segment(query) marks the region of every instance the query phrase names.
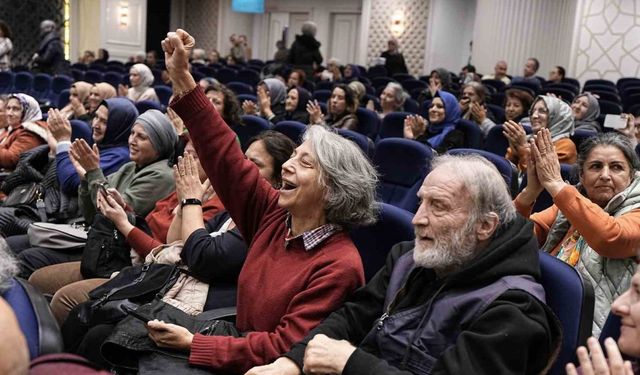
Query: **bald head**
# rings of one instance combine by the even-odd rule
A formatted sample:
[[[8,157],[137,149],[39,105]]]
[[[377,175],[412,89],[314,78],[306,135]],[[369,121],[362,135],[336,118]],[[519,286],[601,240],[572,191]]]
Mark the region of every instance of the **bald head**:
[[[507,67],[507,62],[503,60],[499,60],[496,64],[494,68],[494,73],[495,79],[501,79],[506,76],[508,65]]]

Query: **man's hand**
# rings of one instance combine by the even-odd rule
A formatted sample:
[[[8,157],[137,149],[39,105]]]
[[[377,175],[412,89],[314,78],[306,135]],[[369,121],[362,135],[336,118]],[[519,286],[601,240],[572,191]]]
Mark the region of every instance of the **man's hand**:
[[[148,322],[146,326],[149,333],[148,335],[151,339],[158,347],[169,348],[187,351],[190,350],[194,335],[185,328],[174,324],[167,323],[157,320],[153,320]]]
[[[244,374],[246,375],[300,375],[301,372],[297,365],[290,359],[285,357],[281,357],[271,364],[267,365],[254,367]]]
[[[349,358],[356,348],[345,340],[338,340],[332,339],[322,334],[318,334],[308,343],[305,351],[304,360],[303,372],[307,374],[341,374]]]

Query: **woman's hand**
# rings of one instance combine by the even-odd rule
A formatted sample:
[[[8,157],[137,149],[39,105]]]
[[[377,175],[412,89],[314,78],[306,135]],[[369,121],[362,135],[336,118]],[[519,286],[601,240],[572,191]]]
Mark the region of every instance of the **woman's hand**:
[[[118,87],[117,92],[118,90],[118,96],[125,97],[128,95],[128,85],[123,84],[119,84]]]
[[[544,189],[538,178],[536,167],[535,160],[532,153],[530,152],[531,148],[529,148],[529,152],[527,152],[527,185],[518,196],[518,201],[527,206],[533,205],[537,199]],[[534,143],[534,139],[530,139],[530,143]]]
[[[149,333],[150,338],[158,347],[169,348],[187,351],[190,350],[194,335],[185,328],[174,324],[167,323],[157,320],[152,320],[147,323],[146,327]]]
[[[468,110],[471,103],[469,98],[463,98],[459,100],[459,106],[462,112],[464,113]]]
[[[79,161],[75,159],[74,155],[70,152],[69,153],[69,158],[72,164],[75,169],[81,180],[85,180],[86,178],[86,171],[82,166]]]
[[[306,108],[309,115],[309,120],[311,124],[321,124],[322,122],[323,116],[321,108],[316,99],[312,101],[310,100],[307,104],[307,108]]]
[[[165,56],[165,64],[170,78],[174,86],[174,92],[181,94],[193,89],[196,85],[195,81],[189,72],[189,56],[191,51],[195,45],[195,39],[185,31],[178,28],[175,32],[169,32],[166,37],[161,43]]]
[[[57,142],[67,141],[71,141],[72,130],[71,125],[68,119],[63,116],[58,109],[51,108],[48,112],[48,116],[47,123],[49,129],[52,135]]]
[[[512,149],[512,151],[519,155],[522,150],[522,147],[527,147],[526,133],[521,125],[511,120],[504,122],[503,129],[503,135],[508,139],[509,145]]]
[[[405,118],[403,130],[404,138],[411,139],[415,139],[424,134],[427,128],[428,124],[426,119],[419,115],[410,115]]]
[[[183,120],[178,116],[172,108],[168,107],[167,108],[167,115],[171,122],[178,135],[182,134],[183,133],[185,128]]]
[[[102,214],[114,223],[119,230],[122,227],[126,224],[130,224],[127,217],[127,214],[122,206],[109,194],[104,194],[100,192],[97,195],[97,202],[96,206]],[[120,232],[124,233],[123,231]]]
[[[273,114],[271,107],[271,99],[269,95],[262,85],[259,85],[257,91],[257,95],[259,110],[261,114],[265,117],[270,118]]]
[[[211,199],[215,196],[216,193],[208,178],[202,184],[202,188],[204,192],[202,197],[202,201],[203,203]]]
[[[434,79],[429,79],[429,84],[428,88],[431,95],[431,97],[435,97],[436,92],[442,88],[441,83],[437,83]]]
[[[242,104],[242,108],[245,115],[258,115],[258,113],[259,113],[257,104],[254,102],[249,100],[245,100]]]
[[[72,143],[70,148],[69,153],[82,168],[84,171],[89,172],[99,168],[100,157],[98,148],[96,144],[94,144],[92,149],[84,139],[78,139]]]
[[[193,156],[187,154],[184,156],[178,158],[178,163],[173,168],[174,176],[176,184],[176,191],[179,201],[194,198],[202,201],[205,191],[200,181],[197,166]]]
[[[560,171],[560,164],[548,129],[544,128],[534,136],[535,142],[531,142],[531,157],[534,158],[538,180],[543,187],[554,197],[566,184],[562,179]]]
[[[634,375],[630,361],[624,361],[616,344],[612,338],[607,338],[604,343],[607,354],[606,358],[597,339],[590,337],[587,342],[588,350],[583,346],[579,347],[576,351],[580,366],[580,374],[585,375],[603,374],[618,375]],[[566,364],[566,375],[578,375],[578,371],[573,363]]]
[[[487,115],[487,111],[485,107],[477,103],[471,103],[471,115],[475,123],[482,124],[486,119]]]
[[[625,128],[615,130],[627,137],[631,142],[634,148],[638,143],[638,141],[635,135],[635,120],[633,115],[629,114],[621,114],[621,118],[622,117],[626,118],[626,124]]]
[[[246,375],[298,375],[302,373],[294,361],[286,357],[281,357],[269,365],[259,366],[254,367],[244,374]]]
[[[83,104],[77,96],[72,96],[74,97],[70,97],[70,103],[73,110],[75,116],[78,117],[83,115],[87,113],[87,111]]]

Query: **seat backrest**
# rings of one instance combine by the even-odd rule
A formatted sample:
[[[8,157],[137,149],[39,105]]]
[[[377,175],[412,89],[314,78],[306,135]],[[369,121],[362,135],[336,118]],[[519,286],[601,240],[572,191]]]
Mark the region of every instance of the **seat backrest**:
[[[490,129],[485,140],[484,146],[484,150],[490,152],[499,156],[505,156],[509,145],[507,138],[503,135],[503,126],[504,125],[500,124],[495,126]]]
[[[597,85],[604,85],[611,86],[615,87],[616,85],[611,81],[603,79],[590,79],[585,82],[584,86]]]
[[[364,268],[366,281],[368,281],[384,266],[386,258],[391,248],[397,243],[414,239],[414,230],[411,222],[413,214],[405,210],[383,203],[379,203],[380,207],[379,221],[371,225],[351,230],[350,235],[360,254],[362,259]]]
[[[65,107],[68,104],[70,100],[70,89],[65,89],[58,95],[56,95],[57,99],[56,104],[57,102],[57,107],[60,109]],[[52,98],[51,94],[49,98]]]
[[[260,81],[260,75],[254,71],[249,69],[242,69],[244,70],[240,70],[237,74],[237,81],[245,83],[251,86],[252,88],[256,86]]]
[[[600,106],[601,114],[621,114],[623,109],[621,105],[615,102],[610,101],[606,100],[598,100]]]
[[[10,71],[0,71],[0,93],[6,93],[10,92],[14,84],[14,73]]]
[[[378,65],[377,66],[373,66],[368,69],[367,74],[368,78],[372,79],[376,77],[384,77],[388,76],[387,69],[384,67],[386,66]]]
[[[271,129],[271,126],[268,121],[261,117],[252,115],[242,115],[242,121],[243,125],[235,125],[231,127],[239,138],[243,152],[247,149],[249,140],[263,131]]]
[[[238,94],[236,96],[240,104],[241,104],[246,100],[252,101],[253,102],[257,102],[257,98],[255,95],[245,94]]]
[[[228,83],[225,85],[237,95],[242,94],[250,94],[250,95],[254,93],[252,86],[248,84],[241,82],[235,81],[228,82]]]
[[[48,301],[32,286],[22,279],[13,278],[9,288],[2,296],[12,308],[15,314],[21,329],[26,339],[30,354],[30,358],[33,359],[43,354],[58,353],[62,351],[62,339],[59,328],[50,310]]]
[[[13,91],[21,93],[27,93],[27,94],[31,91],[33,82],[33,74],[29,72],[19,72],[15,74],[14,82],[14,86]]]
[[[93,84],[102,82],[104,79],[104,73],[100,71],[90,69],[86,71],[84,76],[84,80],[89,83],[93,83]]]
[[[343,137],[348,139],[352,141],[371,159],[373,159],[375,148],[372,140],[369,138],[357,132],[346,129],[337,129],[338,133]]]
[[[482,147],[483,139],[483,135],[481,130],[479,126],[470,120],[460,119],[456,125],[456,130],[461,130],[464,134],[464,148],[472,148],[479,149]]]
[[[518,191],[517,172],[514,165],[505,158],[503,157],[487,151],[474,149],[452,149],[447,152],[448,154],[455,155],[460,155],[475,154],[483,157],[492,163],[500,173],[504,180],[512,196]]]
[[[153,109],[159,110],[160,111],[164,111],[162,105],[155,101],[147,100],[142,100],[144,101],[139,101],[134,103],[140,114],[142,114],[148,110]]]
[[[586,344],[587,339],[591,334],[594,311],[594,293],[593,288],[589,281],[584,279],[574,267],[540,250],[539,255],[541,274],[540,281],[545,290],[547,304],[553,311],[561,323],[563,331],[563,338],[559,355],[549,374],[565,374],[564,369],[565,365],[570,362],[575,362],[576,357],[575,352],[578,347]]]
[[[572,141],[573,141],[575,145],[577,150],[579,151],[582,144],[585,140],[598,134],[597,132],[588,130],[581,129],[577,129],[573,132],[575,133],[570,137]]]
[[[103,76],[103,81],[108,83],[112,85],[117,90],[119,85],[122,84],[123,80],[123,74],[111,71],[107,71]]]
[[[155,84],[154,89],[160,101],[164,106],[168,106],[171,95],[172,97],[173,92],[171,87],[164,85],[156,85]]]
[[[409,112],[413,114],[420,114],[420,107],[418,101],[410,97],[405,99],[404,108],[404,112]]]
[[[226,84],[227,83],[233,81],[237,81],[237,74],[236,70],[228,68],[222,68],[217,71],[216,76],[215,78],[222,83]]]
[[[274,126],[274,130],[279,132],[285,135],[297,144],[301,144],[302,136],[306,130],[307,126],[301,122],[295,121],[280,121]]]
[[[386,115],[382,120],[382,121],[379,133],[379,138],[382,139],[395,137],[396,138],[404,138],[404,120],[412,113],[402,112],[393,112]]]
[[[430,170],[430,166],[433,154],[430,148],[417,141],[399,138],[387,138],[379,141],[376,145],[376,150],[373,162],[380,176],[378,191],[379,197],[382,201],[413,212],[417,209],[417,190]]]
[[[504,123],[505,119],[505,112],[504,107],[489,103],[485,104],[488,110],[492,113],[496,123],[500,124]]]
[[[331,91],[329,90],[320,89],[316,89],[314,93],[313,94],[313,99],[316,100],[321,103],[326,103],[331,96]]]
[[[358,119],[358,125],[357,132],[366,136],[372,139],[376,139],[380,128],[381,121],[377,113],[368,109],[364,108],[357,108],[355,115]]]

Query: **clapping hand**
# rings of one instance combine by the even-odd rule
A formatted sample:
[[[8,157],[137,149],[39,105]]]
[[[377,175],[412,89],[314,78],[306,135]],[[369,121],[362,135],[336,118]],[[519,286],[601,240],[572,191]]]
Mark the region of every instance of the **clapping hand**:
[[[185,128],[183,120],[178,116],[172,108],[168,107],[167,108],[167,115],[177,133],[177,134],[181,134],[184,132],[184,128]]]
[[[72,133],[71,125],[68,119],[63,116],[58,109],[51,108],[48,112],[48,116],[47,123],[49,129],[52,135],[57,142],[70,141]]]
[[[244,114],[249,115],[257,115],[258,113],[258,107],[255,102],[254,102],[250,100],[246,100],[242,102],[242,107]]]
[[[128,94],[128,85],[123,84],[119,84],[118,87],[117,92],[118,90],[118,96],[126,97]]]
[[[69,152],[75,167],[75,163],[78,163],[86,173],[99,168],[100,156],[98,148],[96,144],[94,144],[92,149],[84,139],[78,139],[72,143]]]
[[[585,375],[603,374],[612,375],[633,375],[634,373],[630,362],[623,359],[615,341],[611,338],[607,338],[604,343],[607,354],[606,358],[601,347],[597,339],[590,337],[587,342],[588,350],[583,346],[579,347],[576,351],[580,366],[580,374]],[[566,375],[578,375],[578,371],[573,363],[566,364]]]
[[[194,198],[202,201],[205,193],[205,189],[200,181],[196,162],[192,155],[187,153],[185,156],[178,158],[178,163],[173,168],[174,177],[176,184],[176,192],[179,200],[190,199]]]
[[[323,116],[321,108],[317,100],[313,100],[313,101],[310,100],[307,104],[306,108],[309,115],[309,120],[311,124],[318,124],[322,123]]]
[[[477,103],[471,103],[471,115],[473,119],[476,123],[481,124],[485,121],[487,115],[487,111],[485,107],[484,106]]]
[[[424,134],[427,128],[428,124],[426,119],[419,115],[410,115],[405,118],[404,122],[403,133],[405,138],[410,139],[415,139]]]
[[[304,356],[304,363],[303,372],[306,374],[341,374],[349,358],[356,348],[345,340],[337,340],[330,338],[323,334],[318,334],[313,337],[307,345]]]
[[[435,97],[436,92],[442,89],[442,87],[441,83],[436,82],[435,79],[431,78],[429,80],[429,87],[428,85],[429,93],[430,91],[432,97]]]
[[[527,147],[526,133],[521,125],[511,120],[504,122],[503,129],[503,135],[508,139],[509,145],[512,149],[512,151],[518,154],[522,151],[522,147]]]
[[[531,143],[531,157],[534,161],[537,176],[540,183],[550,194],[553,198],[565,185],[560,172],[560,164],[548,129],[544,128],[534,136],[535,141]]]

